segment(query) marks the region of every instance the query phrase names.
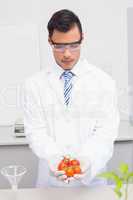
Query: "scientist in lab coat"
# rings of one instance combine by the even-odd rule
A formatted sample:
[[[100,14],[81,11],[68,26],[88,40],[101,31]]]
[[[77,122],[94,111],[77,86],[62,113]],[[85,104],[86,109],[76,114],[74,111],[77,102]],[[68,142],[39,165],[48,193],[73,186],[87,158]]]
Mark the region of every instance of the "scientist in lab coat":
[[[69,10],[65,9],[55,12],[49,21],[47,26],[49,35],[48,40],[52,50],[54,59],[50,66],[45,66],[45,68],[31,77],[27,78],[23,85],[23,104],[25,133],[29,142],[30,147],[39,158],[38,175],[36,186],[39,187],[51,186],[60,187],[68,187],[89,186],[97,184],[101,184],[102,181],[95,176],[102,171],[111,157],[113,152],[113,143],[118,134],[119,116],[117,106],[117,98],[115,82],[111,77],[100,69],[93,65],[88,63],[86,59],[81,59],[80,53],[83,40],[83,35],[81,23],[77,15]],[[75,158],[79,159],[85,165],[87,170],[82,174],[69,179],[62,171],[57,171],[53,166],[54,161],[60,161],[61,157],[67,155],[71,155]]]

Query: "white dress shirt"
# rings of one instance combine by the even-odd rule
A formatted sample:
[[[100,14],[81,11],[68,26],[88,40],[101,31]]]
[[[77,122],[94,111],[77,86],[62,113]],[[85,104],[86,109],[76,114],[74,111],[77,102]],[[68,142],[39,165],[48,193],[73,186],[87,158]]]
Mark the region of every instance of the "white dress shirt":
[[[68,107],[64,104],[63,87],[63,81],[60,77],[64,70],[56,64],[48,67],[29,78],[27,78],[23,86],[22,104],[24,113],[25,134],[26,134],[30,146],[33,151],[39,158],[39,165],[37,186],[50,186],[77,187],[85,184],[89,186],[95,182],[97,174],[104,168],[111,157],[113,152],[113,144],[118,133],[119,119],[119,115],[117,107],[117,98],[115,82],[110,76],[97,67],[90,64],[85,59],[78,62],[71,71],[76,75],[73,78],[73,84],[71,101]],[[56,155],[65,155],[70,154],[76,157],[81,156],[86,156],[89,160],[91,164],[91,172],[80,182],[72,183],[68,185],[58,180],[50,175],[48,161]]]

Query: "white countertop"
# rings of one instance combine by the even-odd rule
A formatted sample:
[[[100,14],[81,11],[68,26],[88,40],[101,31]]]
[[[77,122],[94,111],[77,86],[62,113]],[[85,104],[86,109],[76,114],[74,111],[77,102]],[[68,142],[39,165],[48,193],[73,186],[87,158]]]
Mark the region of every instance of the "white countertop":
[[[100,187],[95,187],[89,188],[85,187],[75,188],[55,188],[35,189],[18,189],[18,191],[4,190],[0,190],[0,199],[3,200],[54,200],[52,199],[57,200],[115,200],[116,198],[114,193],[112,189],[108,186],[98,186]],[[131,200],[131,197],[130,199],[127,200]]]
[[[0,145],[28,145],[28,142],[26,138],[24,137],[15,137],[14,130],[13,126],[0,126]],[[119,130],[119,134],[116,140],[117,141],[132,141],[133,139],[133,126],[130,125],[128,121],[121,121]]]
[[[16,191],[9,190],[5,189],[6,190],[0,190],[0,199],[3,200],[54,200],[52,199],[57,200],[118,200],[118,199],[112,188],[109,186],[95,186],[91,187],[87,187],[71,188],[57,188],[53,187],[53,188],[33,189],[19,189]],[[133,185],[129,185],[128,192],[128,200],[132,200],[133,198]]]

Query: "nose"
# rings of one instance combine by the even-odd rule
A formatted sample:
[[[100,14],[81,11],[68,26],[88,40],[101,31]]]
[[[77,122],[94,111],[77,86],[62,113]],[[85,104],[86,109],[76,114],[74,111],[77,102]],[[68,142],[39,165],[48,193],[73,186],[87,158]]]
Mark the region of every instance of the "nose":
[[[67,58],[71,56],[71,53],[69,49],[67,47],[64,51],[64,53],[63,53],[65,58]]]

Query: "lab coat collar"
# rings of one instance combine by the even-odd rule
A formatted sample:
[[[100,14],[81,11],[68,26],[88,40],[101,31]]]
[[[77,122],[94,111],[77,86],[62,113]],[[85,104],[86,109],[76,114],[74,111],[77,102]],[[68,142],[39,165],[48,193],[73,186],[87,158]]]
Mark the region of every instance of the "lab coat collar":
[[[73,67],[72,72],[80,79],[82,76],[83,75],[88,72],[92,70],[93,69],[92,65],[89,64],[86,59],[82,59],[84,60],[80,59],[77,64]]]
[[[87,72],[92,70],[93,68],[93,66],[92,65],[88,63],[86,59],[79,59],[79,60],[74,66],[71,70],[71,72],[79,78],[84,74]],[[60,78],[62,74],[64,71],[59,65],[57,65],[56,61],[55,63],[50,66],[52,67],[47,68],[47,72],[48,74],[52,74],[57,77]]]

